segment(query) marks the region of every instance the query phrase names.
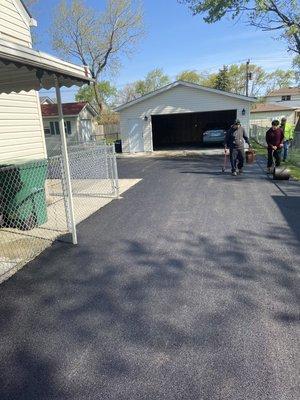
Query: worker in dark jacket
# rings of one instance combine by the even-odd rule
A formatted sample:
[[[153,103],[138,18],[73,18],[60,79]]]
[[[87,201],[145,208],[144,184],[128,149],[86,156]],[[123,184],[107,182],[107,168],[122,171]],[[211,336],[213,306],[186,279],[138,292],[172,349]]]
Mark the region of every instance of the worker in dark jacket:
[[[238,173],[242,173],[244,162],[244,144],[245,142],[251,147],[248,137],[245,130],[241,125],[240,121],[236,120],[226,134],[225,139],[225,151],[226,153],[228,148],[230,152],[230,158],[232,175],[236,176]]]
[[[273,163],[274,158],[275,160],[275,167],[279,167],[281,163],[281,154],[283,146],[284,137],[284,133],[282,129],[279,125],[281,124],[278,120],[274,120],[270,129],[267,131],[266,136],[266,140],[268,147],[268,155],[267,172],[269,173],[273,172],[271,170]]]

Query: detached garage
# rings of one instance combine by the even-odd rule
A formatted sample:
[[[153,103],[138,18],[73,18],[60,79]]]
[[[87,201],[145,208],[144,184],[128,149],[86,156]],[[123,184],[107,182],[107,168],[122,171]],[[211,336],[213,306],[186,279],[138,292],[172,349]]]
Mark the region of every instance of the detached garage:
[[[251,102],[255,102],[255,98],[248,97],[201,86],[181,81],[178,81],[116,108],[120,115],[120,125],[123,151],[128,153],[158,150],[180,146],[201,146],[203,142],[203,133],[210,129],[228,129],[236,118],[240,119],[243,126],[248,130],[249,126]]]

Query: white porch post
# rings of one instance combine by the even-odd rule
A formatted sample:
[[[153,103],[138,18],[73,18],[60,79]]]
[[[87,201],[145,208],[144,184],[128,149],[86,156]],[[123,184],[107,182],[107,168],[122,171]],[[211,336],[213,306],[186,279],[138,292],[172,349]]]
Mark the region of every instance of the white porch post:
[[[73,244],[77,244],[77,237],[76,224],[75,220],[73,199],[72,190],[70,171],[69,161],[67,147],[66,135],[63,114],[60,88],[57,76],[55,78],[55,83],[57,103],[59,119],[59,124],[62,149],[63,162],[65,170],[66,181],[66,185],[68,196],[68,202],[71,222],[72,240]]]

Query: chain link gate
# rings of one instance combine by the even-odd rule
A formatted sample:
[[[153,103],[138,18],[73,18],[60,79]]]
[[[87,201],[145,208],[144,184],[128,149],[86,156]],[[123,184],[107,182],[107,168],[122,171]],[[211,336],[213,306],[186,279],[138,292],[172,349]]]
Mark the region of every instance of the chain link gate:
[[[34,258],[58,238],[71,233],[72,227],[68,198],[66,178],[62,155],[58,155],[44,160],[38,160],[19,164],[0,166],[0,282],[6,279],[28,262]],[[101,207],[100,202],[102,198],[118,198],[119,192],[116,158],[113,146],[99,146],[95,144],[83,146],[69,146],[69,162],[71,178],[75,220],[77,224],[95,212]]]

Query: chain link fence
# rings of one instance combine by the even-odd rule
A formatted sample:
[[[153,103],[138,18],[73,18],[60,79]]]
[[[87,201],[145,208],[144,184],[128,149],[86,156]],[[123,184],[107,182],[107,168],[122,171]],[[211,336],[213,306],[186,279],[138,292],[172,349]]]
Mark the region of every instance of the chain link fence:
[[[40,160],[10,165],[0,166],[0,281],[4,280],[50,245],[55,240],[71,233],[72,228],[68,197],[65,169],[62,155],[57,155],[44,160]],[[116,198],[119,194],[116,158],[113,146],[99,146],[95,144],[84,146],[69,146],[69,159],[75,220],[77,224],[98,210],[102,205],[101,198]]]
[[[267,128],[265,127],[260,126],[256,125],[251,125],[250,130],[250,138],[254,140],[258,143],[264,146],[266,145],[265,139]]]
[[[290,142],[289,155],[289,161],[294,164],[298,166],[300,166],[300,132],[295,132],[294,139]],[[263,146],[267,146],[265,138],[268,128],[256,125],[252,125],[250,129],[250,138],[254,139],[255,141]]]

